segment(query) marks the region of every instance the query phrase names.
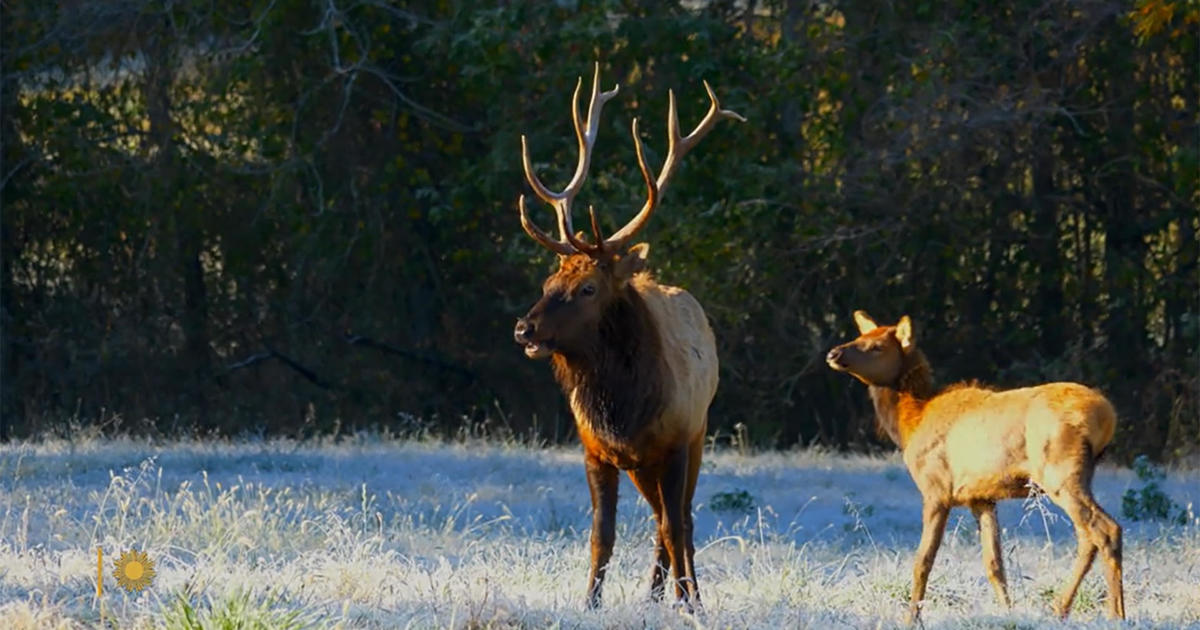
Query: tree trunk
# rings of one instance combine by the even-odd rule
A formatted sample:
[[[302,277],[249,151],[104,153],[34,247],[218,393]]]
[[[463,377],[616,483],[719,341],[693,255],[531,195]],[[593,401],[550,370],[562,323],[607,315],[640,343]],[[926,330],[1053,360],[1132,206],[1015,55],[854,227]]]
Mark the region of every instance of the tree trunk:
[[[23,180],[19,177],[9,177],[10,173],[20,167],[21,161],[25,158],[13,118],[17,104],[17,84],[10,70],[10,56],[6,54],[0,64],[3,69],[3,77],[0,82],[0,178],[6,178],[0,186],[0,226],[0,442],[8,442],[13,423],[20,425],[23,412],[18,385],[20,367],[14,341],[16,323],[26,321],[19,311],[14,289],[12,266],[20,253],[15,234],[15,213],[11,204],[16,198],[14,184]],[[12,42],[11,21],[5,18],[0,27],[0,41]]]
[[[182,279],[182,305],[180,324],[184,339],[180,368],[187,393],[200,414],[204,414],[207,407],[204,388],[211,371],[208,328],[207,297],[201,256],[204,240],[197,212],[192,203],[184,204],[195,193],[180,194],[187,188],[174,140],[174,122],[171,115],[171,90],[174,80],[174,56],[170,21],[164,16],[160,28],[151,34],[147,52],[147,71],[143,87],[150,127],[149,134],[154,152],[152,166],[159,184],[159,194],[154,196],[158,207],[170,213],[174,240],[177,250],[174,263]]]
[[[1106,365],[1114,375],[1147,374],[1145,311],[1142,291],[1147,275],[1145,265],[1146,248],[1137,195],[1137,182],[1133,159],[1117,160],[1108,173],[1100,176],[1106,195],[1103,199],[1105,240],[1104,255],[1105,268],[1104,287],[1107,292],[1106,316],[1103,321],[1107,360]],[[1114,156],[1132,156],[1139,153],[1134,138],[1134,87],[1136,78],[1132,56],[1136,54],[1128,43],[1115,41],[1107,44],[1115,48],[1104,52],[1111,64],[1109,128],[1108,133],[1110,148],[1106,156],[1096,156],[1107,160]],[[1164,427],[1146,427],[1149,431],[1140,431],[1142,444],[1137,445],[1156,455],[1162,452],[1165,436]],[[1118,408],[1124,408],[1125,412],[1140,415],[1147,411],[1139,399],[1126,395],[1124,400],[1117,399]],[[1102,164],[1095,164],[1095,172],[1103,172]]]
[[[1034,215],[1032,225],[1032,257],[1037,270],[1037,286],[1031,311],[1040,325],[1040,347],[1046,358],[1053,359],[1060,357],[1065,350],[1066,342],[1071,336],[1066,328],[1063,313],[1064,298],[1062,284],[1062,271],[1064,267],[1059,250],[1059,222],[1053,174],[1055,160],[1052,152],[1050,139],[1042,136],[1040,130],[1035,130],[1033,153],[1033,173],[1032,206]]]

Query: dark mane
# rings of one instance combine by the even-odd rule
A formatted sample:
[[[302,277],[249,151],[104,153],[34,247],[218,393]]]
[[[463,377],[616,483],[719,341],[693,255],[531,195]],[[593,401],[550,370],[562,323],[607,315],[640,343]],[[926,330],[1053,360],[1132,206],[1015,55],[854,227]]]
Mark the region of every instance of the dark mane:
[[[641,430],[662,413],[665,403],[661,341],[649,311],[641,296],[631,287],[627,285],[606,309],[590,346],[569,354],[556,353],[553,358],[554,375],[568,398],[575,390],[578,403],[585,417],[579,419],[589,423],[594,431],[614,442],[630,443]]]

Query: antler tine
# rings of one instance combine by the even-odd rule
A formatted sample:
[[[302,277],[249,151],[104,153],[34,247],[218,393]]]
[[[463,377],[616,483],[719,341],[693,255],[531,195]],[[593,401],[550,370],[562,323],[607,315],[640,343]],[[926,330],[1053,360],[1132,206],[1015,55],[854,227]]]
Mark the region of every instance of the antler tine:
[[[521,137],[522,151],[522,158],[526,179],[537,196],[550,205],[555,211],[559,234],[559,239],[557,243],[561,246],[568,246],[564,235],[568,234],[572,231],[570,212],[564,212],[563,201],[565,197],[563,193],[556,193],[548,189],[540,180],[533,169],[527,147],[526,137],[523,133]],[[563,247],[553,247],[554,251],[558,251]],[[577,82],[576,97],[578,96],[579,85]]]
[[[581,240],[582,231],[578,236],[573,233],[568,233],[567,238],[568,243],[579,251],[593,257],[598,257],[603,254],[608,245],[602,235],[598,220],[595,213],[594,206],[589,205],[588,210],[595,244],[590,244]]]
[[[548,203],[554,204],[561,196],[553,192],[544,185],[534,171],[529,155],[526,136],[522,133],[521,137],[522,153],[522,160],[525,174],[528,182],[539,198]]]
[[[658,191],[661,195],[675,171],[682,157],[705,137],[720,119],[732,119],[745,122],[745,118],[739,114],[730,110],[722,109],[713,90],[707,81],[702,81],[712,103],[706,115],[686,137],[680,137],[680,132],[675,97],[672,89],[669,93],[668,131],[669,141],[668,154],[657,180]]]
[[[522,193],[519,198],[518,204],[521,224],[526,233],[536,241],[552,251],[561,255],[568,256],[578,252],[567,243],[555,240],[548,235],[530,220],[525,203],[525,197]]]
[[[599,90],[599,63],[594,64],[594,76],[586,123],[581,122],[578,103],[582,82],[581,76],[577,81],[571,104],[572,120],[579,146],[579,156],[575,172],[571,180],[561,192],[553,192],[543,184],[535,173],[528,152],[526,137],[522,135],[522,159],[526,178],[538,197],[553,207],[556,213],[560,238],[552,248],[535,235],[534,238],[559,254],[563,248],[586,251],[571,243],[575,240],[571,214],[571,204],[585,182],[604,104],[616,96],[619,90],[619,85],[606,93]],[[529,222],[527,216],[522,214],[523,225]],[[538,229],[542,236],[546,234]]]
[[[604,248],[610,251],[621,251],[625,245],[647,222],[657,206],[660,190],[651,170],[645,160],[643,148],[638,132],[638,119],[634,118],[632,124],[632,134],[639,167],[647,188],[647,200],[637,215],[627,224],[603,242]]]
[[[601,249],[604,247],[605,241],[604,237],[595,213],[594,206],[589,205],[588,209],[595,242],[597,243],[597,247]]]
[[[594,68],[593,84],[587,112],[586,128],[579,120],[578,97],[581,81],[577,82],[576,92],[572,102],[572,116],[579,146],[579,156],[576,170],[571,180],[559,196],[566,220],[566,236],[573,234],[570,215],[571,203],[584,184],[590,165],[591,156],[598,133],[601,114],[603,106],[619,93],[619,85],[615,85],[611,91],[600,92],[599,75],[599,63],[595,62]]]

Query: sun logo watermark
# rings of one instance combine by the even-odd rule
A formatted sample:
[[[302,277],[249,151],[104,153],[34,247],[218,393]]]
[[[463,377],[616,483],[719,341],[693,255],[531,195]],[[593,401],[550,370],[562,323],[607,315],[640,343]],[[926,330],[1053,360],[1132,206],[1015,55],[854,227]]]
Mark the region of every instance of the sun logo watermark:
[[[139,592],[149,586],[155,576],[154,562],[143,552],[133,549],[124,553],[116,560],[114,574],[118,584],[128,592]]]

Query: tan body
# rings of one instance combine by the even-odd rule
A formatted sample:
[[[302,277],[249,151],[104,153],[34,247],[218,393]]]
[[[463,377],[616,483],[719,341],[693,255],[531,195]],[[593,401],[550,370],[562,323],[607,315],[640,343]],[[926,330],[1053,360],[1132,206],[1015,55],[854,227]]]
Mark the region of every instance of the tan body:
[[[923,495],[942,497],[945,502],[958,506],[981,500],[991,501],[1028,496],[1030,480],[1042,487],[1058,487],[1061,462],[1076,457],[1078,445],[1087,443],[1091,453],[1099,453],[1111,440],[1115,428],[1116,414],[1108,400],[1094,390],[1075,383],[1053,383],[1001,392],[972,386],[961,386],[934,397],[923,406],[919,422],[904,441],[903,451],[905,463]]]
[[[644,300],[662,342],[661,356],[666,374],[664,381],[665,409],[630,441],[609,439],[601,423],[593,423],[589,417],[589,410],[577,400],[574,390],[567,393],[580,437],[586,452],[603,462],[624,470],[656,466],[662,462],[666,451],[678,444],[702,444],[706,433],[707,411],[718,386],[718,362],[714,335],[702,307],[686,290],[656,283],[647,273],[639,273],[632,279],[631,286]],[[694,489],[694,478],[689,485]]]
[[[1076,530],[1078,546],[1076,563],[1056,609],[1065,618],[1081,582],[1099,551],[1104,559],[1111,617],[1124,618],[1121,528],[1094,500],[1090,489],[1096,459],[1112,439],[1117,416],[1110,402],[1097,391],[1077,383],[1054,383],[999,392],[972,384],[959,384],[936,393],[928,361],[916,345],[907,315],[895,326],[879,326],[860,310],[855,315],[861,337],[831,350],[826,360],[832,368],[851,374],[868,385],[880,427],[902,450],[904,461],[923,498],[923,531],[914,566],[909,618],[916,619],[951,507],[968,506],[979,522],[985,569],[1001,604],[1009,606],[995,507],[996,500],[1027,497],[1034,483],[1068,514]]]

